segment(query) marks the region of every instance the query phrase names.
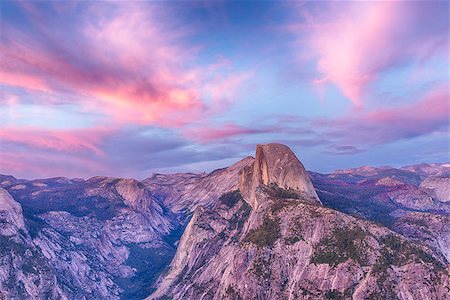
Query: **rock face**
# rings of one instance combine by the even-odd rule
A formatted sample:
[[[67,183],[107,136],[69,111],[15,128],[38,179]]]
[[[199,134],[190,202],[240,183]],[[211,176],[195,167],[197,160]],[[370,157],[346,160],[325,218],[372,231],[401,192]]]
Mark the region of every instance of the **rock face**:
[[[2,207],[10,207],[6,214],[2,208],[0,216],[5,216],[25,232],[22,243],[24,251],[28,248],[34,256],[40,259],[39,265],[43,265],[54,276],[54,280],[47,279],[49,284],[57,281],[60,285],[59,292],[61,296],[70,299],[117,299],[121,298],[132,299],[145,298],[151,291],[149,284],[155,277],[170,261],[175,252],[175,243],[183,226],[177,222],[177,217],[161,204],[142,183],[132,179],[120,179],[105,177],[95,177],[85,181],[76,181],[57,179],[35,182],[19,181],[25,188],[13,189],[19,184],[12,179],[5,185],[22,201],[26,215],[25,221],[20,212],[20,205],[3,196],[6,192],[0,192]],[[10,291],[22,296],[18,298],[46,299],[30,289],[19,291]],[[20,265],[13,265],[11,274],[17,278],[20,274]],[[0,285],[9,283],[12,277],[0,279]],[[16,248],[11,240],[7,247]],[[25,287],[32,284],[23,279]]]
[[[272,144],[258,147],[255,163],[242,171],[239,191],[229,192],[220,197],[211,208],[197,207],[181,239],[174,258],[167,273],[159,279],[156,290],[148,299],[328,299],[341,298],[364,299],[448,299],[449,280],[447,272],[439,261],[431,255],[429,250],[415,245],[384,227],[367,222],[322,206],[318,200],[316,192],[312,192],[308,176],[296,158],[282,159],[292,154],[287,147]]]
[[[217,200],[219,196],[228,191],[237,189],[239,184],[239,177],[243,168],[252,164],[255,159],[252,157],[247,157],[226,168],[216,170],[208,174],[178,174],[168,175],[156,174],[142,182],[152,191],[154,196],[161,200],[168,207],[175,213],[192,213],[198,205],[210,206]]]
[[[351,217],[326,208],[297,200],[286,200],[280,206],[280,199],[266,199],[271,203],[267,208],[252,212],[237,219],[228,215],[230,209],[226,206],[218,207],[214,210],[199,209],[188,226],[167,276],[162,279],[151,299],[170,297],[177,299],[324,299],[330,298],[377,299],[447,299],[448,277],[443,268],[433,259],[429,264],[422,261],[430,257],[428,253],[386,229]],[[231,211],[236,214],[245,209],[245,202],[239,202]],[[253,219],[257,219],[261,213],[261,220],[249,226]],[[386,254],[393,255],[386,261]]]
[[[427,178],[420,184],[420,188],[421,187],[431,192],[431,193],[438,201],[445,202],[450,202],[450,176],[448,177],[433,177],[435,176]]]
[[[14,200],[8,192],[4,189],[0,188],[0,218],[3,223],[0,229],[0,234],[6,236],[10,236],[18,234],[18,230],[23,230],[25,227],[22,211],[21,205]]]
[[[328,206],[346,213],[354,214],[380,223],[418,243],[430,247],[435,253],[437,257],[442,258],[444,263],[449,263],[448,231],[450,227],[450,204],[446,201],[449,188],[450,172],[449,164],[422,164],[398,169],[390,167],[375,168],[371,167],[364,167],[325,174],[311,173],[313,182],[324,205]]]
[[[281,188],[288,190],[292,190],[310,196],[311,200],[320,203],[319,199],[304,167],[291,150],[286,145],[271,143],[273,144],[257,145],[256,150],[256,156],[253,164],[245,167],[241,173],[239,189],[246,200],[247,199],[252,207],[256,208],[258,204],[255,194],[257,188],[261,185],[268,187],[273,184]]]
[[[29,227],[32,234],[28,238],[31,245],[26,247],[38,249],[50,270],[55,274],[55,281],[62,282],[61,295],[70,299],[78,299],[84,297],[88,299],[141,299],[150,294],[155,276],[167,266],[175,253],[175,246],[184,228],[186,220],[198,205],[203,204],[210,206],[222,193],[238,188],[240,170],[245,166],[253,162],[253,157],[248,157],[227,168],[217,170],[209,174],[191,174],[157,175],[142,182],[132,179],[123,179],[99,176],[86,180],[59,178],[32,181],[17,179],[11,176],[0,176],[0,185],[10,190],[25,207],[26,217],[24,221],[20,205],[2,194],[1,205],[0,214],[12,222],[0,228],[0,230],[17,232],[18,228]],[[23,292],[23,298],[35,298],[33,293]],[[12,271],[4,269],[5,274],[19,274],[13,267]],[[8,284],[8,275],[0,284]],[[13,229],[8,229],[11,224],[15,224]]]
[[[285,146],[277,144],[258,145],[255,158],[247,157],[231,166],[205,174],[180,173],[176,174],[156,174],[142,181],[98,176],[87,180],[58,177],[46,179],[26,180],[0,174],[0,299],[143,299],[157,289],[152,298],[171,296],[175,299],[341,299],[448,299],[448,275],[450,255],[450,204],[447,196],[450,164],[424,164],[398,169],[390,167],[365,167],[340,171],[329,174],[307,173],[293,153]],[[379,226],[363,219],[375,221],[388,227]],[[170,268],[154,283],[170,263]],[[311,186],[310,175],[317,192]]]
[[[397,217],[395,222],[391,228],[400,233],[404,236],[420,244],[425,244],[435,251],[437,257],[441,256],[441,260],[447,264],[450,262],[450,215],[440,215],[424,212],[411,212],[399,210],[393,213]]]
[[[22,211],[20,204],[16,202],[6,190],[0,188],[0,295],[0,299],[66,299],[65,295],[48,261],[38,246],[34,243],[25,227]]]

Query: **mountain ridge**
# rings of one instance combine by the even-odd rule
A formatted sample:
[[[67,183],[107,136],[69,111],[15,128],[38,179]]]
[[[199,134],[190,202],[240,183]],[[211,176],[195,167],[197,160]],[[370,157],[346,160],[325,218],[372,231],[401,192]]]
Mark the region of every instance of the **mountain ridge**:
[[[298,190],[298,185],[291,186],[292,179],[295,183],[302,182],[301,189],[312,184],[303,168],[297,168],[298,173],[279,180],[279,170],[289,170],[289,166],[274,168],[267,161],[280,161],[288,152],[283,146],[283,151],[262,151],[262,147],[279,149],[278,145],[257,146],[255,162],[242,170],[240,190],[223,195],[218,203],[211,208],[197,207],[182,236],[177,251],[168,271],[156,282],[157,290],[147,299],[164,299],[169,296],[178,299],[288,299],[311,299],[335,297],[351,297],[355,299],[367,299],[371,297],[389,299],[399,294],[406,299],[427,295],[431,295],[429,299],[443,299],[448,291],[446,272],[428,251],[410,244],[407,240],[384,227],[367,222],[322,206],[321,201],[310,201],[317,198],[317,193],[292,193]],[[430,286],[418,281],[425,278],[437,281]],[[389,262],[384,261],[387,252],[392,252],[395,259]]]
[[[254,287],[254,277],[249,276],[246,280],[236,278],[236,272],[244,273],[250,269],[263,276],[269,271],[275,274],[284,263],[278,259],[269,264],[267,258],[280,257],[283,249],[303,250],[302,264],[308,265],[302,278],[295,271],[288,276],[296,279],[287,283],[289,295],[276,284],[286,279],[284,273],[276,275],[275,285],[262,285],[291,298],[297,293],[299,297],[344,296],[349,288],[341,289],[349,282],[333,285],[341,277],[356,279],[341,270],[345,266],[355,269],[355,263],[348,260],[337,270],[332,260],[326,267],[322,264],[317,268],[309,263],[317,249],[331,249],[327,242],[331,232],[353,234],[370,230],[381,234],[369,234],[355,242],[376,246],[372,256],[384,257],[383,251],[391,251],[386,243],[390,241],[403,247],[406,252],[415,249],[409,258],[396,257],[405,263],[401,272],[408,275],[415,269],[426,278],[436,273],[430,268],[435,264],[447,268],[450,259],[449,202],[446,167],[435,164],[402,169],[386,168],[366,168],[366,174],[336,173],[324,174],[307,172],[292,152],[281,145],[281,151],[264,150],[260,145],[260,155],[245,158],[228,167],[205,173],[156,174],[143,180],[96,176],[85,180],[60,177],[33,180],[17,179],[12,176],[0,175],[0,188],[4,188],[20,205],[25,226],[24,230],[15,230],[13,240],[0,232],[0,237],[5,237],[7,257],[17,261],[8,270],[0,268],[0,295],[28,295],[40,299],[47,291],[56,297],[75,299],[81,295],[88,298],[141,299],[164,287],[178,295],[183,285],[161,284],[170,262],[181,261],[183,266],[196,269],[206,260],[214,262],[215,270],[225,270],[229,276],[215,293],[232,299],[237,296],[240,281]],[[37,269],[39,279],[63,283],[53,289],[42,283],[40,288],[27,281],[21,269],[37,259],[44,267]],[[190,278],[200,284],[196,291],[207,288],[195,272],[181,274],[179,267],[172,278]],[[325,272],[321,280],[324,290],[303,281],[315,272]],[[225,257],[235,258],[248,269],[221,268]],[[29,249],[33,255],[20,261],[11,248],[18,243],[23,251]],[[384,274],[399,276],[398,266],[390,266]],[[396,290],[397,294],[406,299],[411,296],[403,287]],[[362,287],[355,287],[356,295],[368,295]],[[198,258],[189,258],[190,253],[202,253],[200,249],[206,249]],[[254,193],[246,193],[246,183],[255,188]],[[426,258],[434,263],[422,264],[414,261]],[[372,281],[372,288],[381,290],[386,289]],[[349,230],[334,226],[333,222],[337,224],[347,224]],[[0,212],[0,220],[6,224],[7,216]],[[251,175],[242,184],[245,171]],[[190,233],[196,238],[191,239],[181,237]],[[285,156],[287,164],[277,168]],[[409,286],[413,281],[405,281],[402,286]],[[178,254],[183,247],[191,250]],[[373,225],[372,220],[387,227]],[[243,260],[249,254],[253,261]],[[360,275],[358,267],[351,272]],[[371,267],[376,266],[376,260],[371,260]],[[255,289],[254,294],[266,297]],[[191,287],[183,290],[192,293]],[[344,257],[350,255],[343,249]],[[20,227],[20,221],[12,221]],[[429,291],[422,286],[421,291]]]

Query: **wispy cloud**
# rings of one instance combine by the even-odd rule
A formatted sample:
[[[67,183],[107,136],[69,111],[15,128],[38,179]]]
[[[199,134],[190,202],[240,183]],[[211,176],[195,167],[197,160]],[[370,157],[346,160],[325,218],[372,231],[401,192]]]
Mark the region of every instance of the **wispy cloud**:
[[[3,37],[0,82],[6,85],[59,94],[77,94],[90,100],[78,103],[89,110],[97,110],[109,116],[118,122],[137,124],[154,124],[166,127],[178,127],[202,117],[207,118],[210,114],[228,108],[224,103],[232,103],[233,92],[251,73],[235,71],[228,65],[214,63],[201,65],[197,63],[199,47],[186,42],[186,37],[191,34],[190,30],[175,23],[161,22],[160,12],[157,6],[150,3],[130,3],[119,5],[115,3],[98,2],[90,4],[82,3],[75,5],[69,21],[58,17],[57,6],[46,5],[46,10],[30,4],[23,4],[22,13],[34,27],[33,31],[5,24]],[[48,24],[48,18],[55,18],[52,24]],[[78,22],[77,27],[71,26],[71,22]],[[75,10],[80,14],[79,18],[74,14]]]
[[[268,128],[251,128],[235,125],[237,124],[225,124],[218,127],[197,127],[185,130],[184,133],[185,137],[194,140],[206,143],[219,140],[223,141],[226,139],[235,137],[239,136],[250,135],[273,132],[274,129]]]
[[[176,167],[189,166],[189,170],[231,161],[253,153],[255,143],[283,142],[323,165],[328,163],[323,157],[339,156],[339,162],[354,156],[370,158],[372,148],[395,147],[420,139],[428,140],[448,134],[448,74],[444,74],[448,64],[448,2],[355,1],[341,2],[330,1],[247,4],[140,1],[131,2],[99,1],[45,2],[7,1],[2,4],[0,47],[0,109],[2,113],[0,135],[0,171],[27,177],[63,175],[84,177],[97,174],[142,177],[154,170],[184,170]],[[322,91],[326,101],[317,104],[314,88]],[[425,152],[417,147],[415,155]],[[339,93],[350,100],[345,103]]]
[[[101,148],[101,144],[104,138],[113,131],[110,129],[101,129],[97,128],[93,129],[71,130],[44,130],[44,129],[20,127],[21,128],[2,128],[0,131],[0,139],[1,149],[7,148],[12,144],[18,146],[26,147],[33,150],[39,149],[49,151],[49,153],[55,152],[76,153],[92,153],[96,155],[103,155],[104,153]],[[3,157],[0,157],[2,164],[3,162]]]
[[[196,144],[172,131],[164,130],[154,127],[134,126],[130,128],[120,128],[104,130],[95,129],[77,130],[48,130],[7,128],[0,131],[0,173],[4,173],[27,178],[51,177],[56,176],[80,177],[84,178],[97,175],[118,176],[131,176],[139,178],[145,178],[150,175],[152,171],[169,169],[181,166],[193,166],[204,163],[218,161],[240,156],[243,150],[239,145],[232,147],[227,147],[204,143]],[[233,142],[225,145],[231,146]]]
[[[445,55],[448,36],[448,4],[435,2],[430,3],[416,2],[382,1],[360,2],[327,2],[319,7],[309,6],[301,6],[302,22],[289,27],[291,31],[298,35],[298,53],[303,67],[305,60],[314,60],[316,64],[317,77],[313,80],[314,85],[321,86],[330,83],[338,87],[344,96],[353,102],[356,107],[361,107],[372,85],[394,67],[414,63],[419,64],[437,55]]]
[[[417,101],[413,103],[391,108],[385,108],[365,113],[332,119],[321,119],[313,121],[313,126],[324,129],[323,135],[330,139],[342,143],[365,148],[376,145],[391,143],[405,139],[409,139],[441,131],[444,132],[448,131],[450,116],[450,94],[446,85],[428,92]]]

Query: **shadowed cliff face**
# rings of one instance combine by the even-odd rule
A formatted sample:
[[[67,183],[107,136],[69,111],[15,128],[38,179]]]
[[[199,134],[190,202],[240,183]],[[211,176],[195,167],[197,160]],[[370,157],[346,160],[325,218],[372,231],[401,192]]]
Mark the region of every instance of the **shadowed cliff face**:
[[[22,209],[19,203],[16,202],[6,190],[0,188],[0,218],[2,221],[0,228],[0,234],[7,236],[18,234],[18,230],[22,230],[25,228],[24,219],[22,213]]]
[[[249,202],[252,207],[256,208],[258,204],[255,194],[256,190],[261,186],[269,187],[273,185],[286,190],[291,190],[300,194],[307,194],[311,199],[311,201],[321,203],[310,180],[309,176],[304,167],[292,151],[286,146],[281,144],[271,143],[272,144],[257,145],[256,150],[256,155],[254,163],[244,168],[241,173],[239,188],[244,198]]]

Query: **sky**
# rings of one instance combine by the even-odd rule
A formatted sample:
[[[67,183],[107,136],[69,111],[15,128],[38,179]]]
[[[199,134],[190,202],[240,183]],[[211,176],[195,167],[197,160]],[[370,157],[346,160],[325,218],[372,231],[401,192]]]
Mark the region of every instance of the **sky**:
[[[254,153],[256,144],[278,142],[289,146],[309,170],[325,173],[338,169],[367,165],[387,165],[396,166],[449,161],[449,69],[449,2],[445,1],[178,1],[3,1],[0,6],[0,173],[28,179],[58,176],[89,178],[96,175],[145,178],[153,173],[202,172],[224,167]]]

